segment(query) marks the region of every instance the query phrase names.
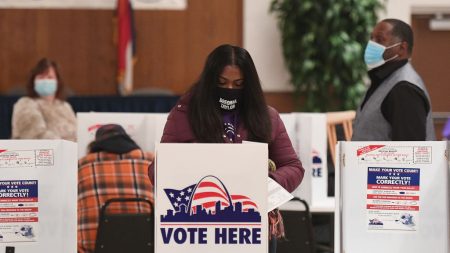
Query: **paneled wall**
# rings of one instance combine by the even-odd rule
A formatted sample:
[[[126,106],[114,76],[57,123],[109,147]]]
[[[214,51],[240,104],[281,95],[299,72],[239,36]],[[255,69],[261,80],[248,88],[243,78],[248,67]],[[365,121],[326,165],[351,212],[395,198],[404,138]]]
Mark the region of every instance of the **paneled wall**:
[[[412,62],[414,66],[423,79],[431,96],[433,111],[444,112],[450,112],[450,30],[446,31],[431,31],[429,28],[429,23],[431,16],[426,16],[414,15],[412,18],[412,25],[414,32],[415,45],[414,46],[412,58]]]
[[[433,31],[429,29],[429,20],[434,17],[430,15],[412,15],[412,25],[414,32],[415,45],[413,51],[412,62],[414,66],[423,79],[430,95],[434,112],[450,112],[450,30],[444,31]],[[443,119],[435,119],[436,134],[439,141],[442,137],[442,132],[445,122]]]
[[[113,18],[114,10],[35,10],[1,9],[0,14],[0,75],[0,95],[19,89],[25,84],[30,70],[39,59],[45,56],[55,60],[60,66],[64,82],[78,95],[99,95],[116,94],[116,48],[113,42],[114,26]],[[183,93],[197,79],[208,53],[219,44],[228,43],[242,46],[242,0],[189,0],[187,9],[183,11],[135,11],[135,18],[137,33],[137,46],[138,60],[135,66],[134,83],[135,89],[150,88],[161,88],[171,90],[178,94]]]

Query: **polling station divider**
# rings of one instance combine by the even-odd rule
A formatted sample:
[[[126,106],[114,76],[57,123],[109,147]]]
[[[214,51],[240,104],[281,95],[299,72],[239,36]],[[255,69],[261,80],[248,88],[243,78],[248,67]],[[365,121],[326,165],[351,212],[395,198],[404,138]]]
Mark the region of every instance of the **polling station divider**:
[[[233,252],[260,253],[268,252],[268,185],[269,179],[267,174],[268,146],[262,143],[247,143],[243,145],[211,144],[160,144],[156,144],[155,199],[155,253],[174,253],[183,252],[187,253],[208,252],[226,253]]]
[[[35,253],[76,253],[77,248],[77,143],[61,140],[0,140],[0,252]]]
[[[376,253],[380,252],[389,253],[407,252],[412,253],[421,253],[425,252],[442,253],[450,253],[449,214],[449,186],[448,143],[444,141],[434,142],[339,142],[338,149],[336,196],[335,227],[335,253]]]
[[[297,154],[300,159],[305,170],[305,175],[301,184],[293,193],[293,195],[307,201],[310,206],[312,211],[327,212],[334,212],[334,197],[327,196],[328,182],[326,113],[282,113],[280,116],[286,128],[287,133]],[[140,147],[146,151],[155,152],[155,144],[160,141],[167,118],[168,113],[112,113],[90,112],[88,113],[77,113],[77,125],[78,157],[81,158],[86,154],[88,144],[94,140],[96,131],[101,125],[113,123],[121,125],[130,136]],[[280,208],[285,209],[294,210],[298,208],[298,205],[287,203]]]
[[[166,113],[115,113],[93,112],[86,113],[77,113],[77,131],[78,153],[78,159],[86,155],[88,146],[95,138],[95,134],[98,128],[105,124],[117,124],[122,126],[130,137],[145,151],[154,152],[155,148],[155,143],[159,142],[161,138],[168,114]]]
[[[290,139],[297,154],[305,170],[303,181],[299,186],[292,194],[296,197],[303,199],[308,203],[312,212],[329,213],[334,212],[335,200],[333,196],[328,196],[328,178],[329,174],[328,170],[327,147],[327,132],[326,127],[327,121],[325,113],[284,113],[280,115]],[[295,203],[288,202],[279,208],[286,210],[296,210],[300,207]]]

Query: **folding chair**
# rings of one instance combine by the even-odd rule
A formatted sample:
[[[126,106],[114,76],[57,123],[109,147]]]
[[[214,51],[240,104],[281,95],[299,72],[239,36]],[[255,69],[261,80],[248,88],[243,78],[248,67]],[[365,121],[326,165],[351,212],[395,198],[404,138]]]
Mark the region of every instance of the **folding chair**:
[[[121,253],[125,252],[142,253],[154,253],[154,225],[153,206],[149,200],[140,198],[117,198],[108,200],[102,208],[101,210],[96,242],[96,246],[95,253]],[[107,207],[113,203],[123,203],[125,202],[143,202],[150,205],[152,213],[137,213],[115,214],[107,214]]]
[[[308,204],[303,200],[296,197],[290,201],[297,201],[301,204],[303,204],[305,210],[299,211],[284,210],[280,210],[282,216],[284,221],[285,231],[286,238],[281,240],[277,243],[277,253],[315,253],[315,243],[313,233],[313,229],[311,219],[311,215]]]

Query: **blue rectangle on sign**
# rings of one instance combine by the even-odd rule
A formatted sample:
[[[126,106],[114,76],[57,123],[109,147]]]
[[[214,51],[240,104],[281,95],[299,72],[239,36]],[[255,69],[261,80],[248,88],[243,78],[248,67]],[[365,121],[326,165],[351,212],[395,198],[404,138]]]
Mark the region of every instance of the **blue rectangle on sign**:
[[[36,180],[9,180],[7,181],[0,181],[0,198],[37,198],[38,196],[38,181]]]
[[[420,186],[420,169],[416,168],[398,168],[376,167],[368,167],[368,185],[395,185],[416,186]]]

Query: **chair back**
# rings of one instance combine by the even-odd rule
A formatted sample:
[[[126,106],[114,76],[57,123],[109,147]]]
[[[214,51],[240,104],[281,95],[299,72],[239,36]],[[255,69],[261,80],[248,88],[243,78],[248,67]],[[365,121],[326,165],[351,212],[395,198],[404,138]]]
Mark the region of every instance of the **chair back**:
[[[108,200],[102,208],[101,210],[96,242],[95,253],[121,253],[125,252],[142,253],[154,253],[154,225],[153,206],[149,200],[141,198],[117,198]],[[107,208],[113,203],[122,203],[125,202],[144,202],[151,206],[152,213],[137,213],[115,214],[107,214]]]
[[[283,210],[279,210],[282,216],[284,221],[285,233],[285,239],[281,239],[277,244],[277,253],[315,253],[315,243],[310,211],[307,202],[296,197],[290,201],[296,201],[304,206],[304,210],[299,211]]]
[[[355,117],[356,113],[355,111],[341,111],[339,112],[330,112],[326,113],[327,119],[327,136],[329,149],[334,163],[336,153],[335,149],[338,139],[337,141],[336,125],[342,125],[345,141],[350,141],[352,136],[353,131],[352,127],[352,123]]]

